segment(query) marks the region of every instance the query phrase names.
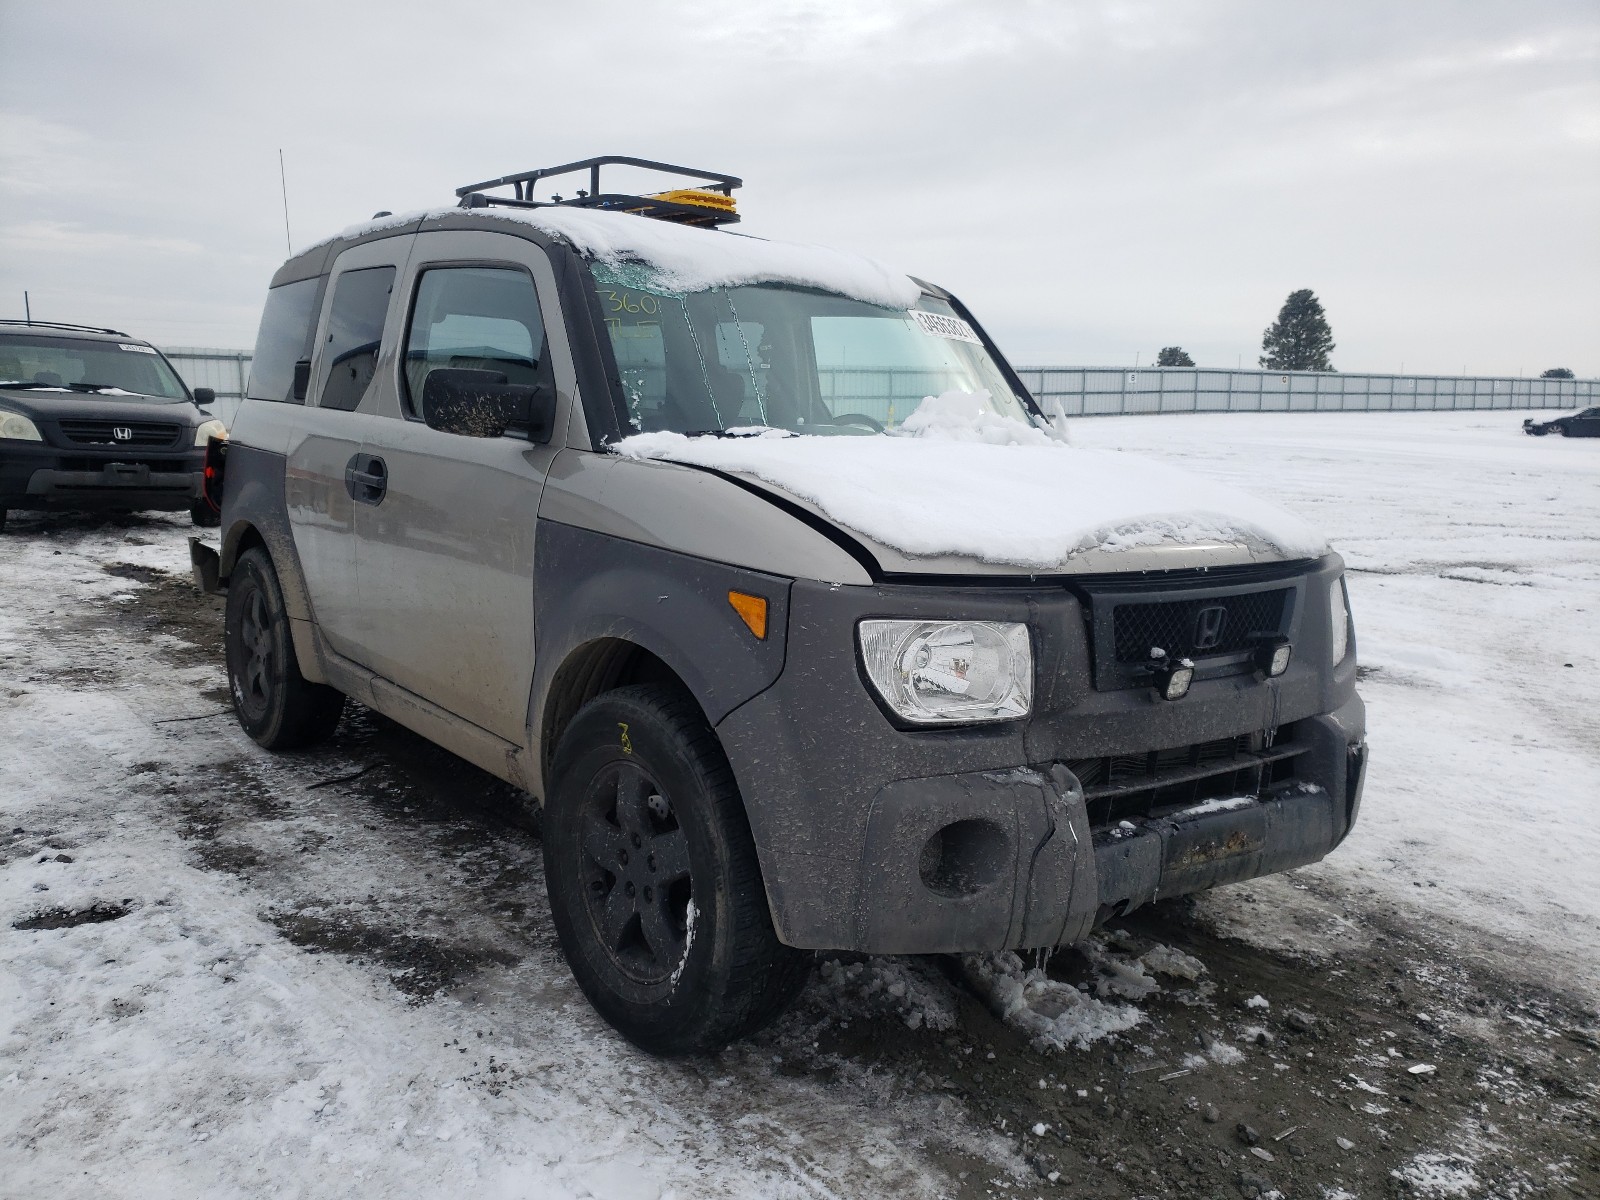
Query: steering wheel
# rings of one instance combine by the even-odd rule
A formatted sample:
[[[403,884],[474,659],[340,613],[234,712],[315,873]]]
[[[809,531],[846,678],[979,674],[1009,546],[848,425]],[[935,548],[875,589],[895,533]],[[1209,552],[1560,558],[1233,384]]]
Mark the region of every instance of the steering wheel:
[[[849,413],[832,415],[831,422],[835,424],[842,424],[863,425],[878,433],[884,432],[884,425],[868,415],[857,413]]]

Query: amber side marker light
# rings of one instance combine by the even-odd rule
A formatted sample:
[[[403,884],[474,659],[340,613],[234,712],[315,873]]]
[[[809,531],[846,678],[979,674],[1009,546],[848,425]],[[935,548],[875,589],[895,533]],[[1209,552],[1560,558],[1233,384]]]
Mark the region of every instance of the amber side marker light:
[[[756,638],[764,640],[767,635],[768,602],[765,598],[736,591],[728,591],[728,601]]]

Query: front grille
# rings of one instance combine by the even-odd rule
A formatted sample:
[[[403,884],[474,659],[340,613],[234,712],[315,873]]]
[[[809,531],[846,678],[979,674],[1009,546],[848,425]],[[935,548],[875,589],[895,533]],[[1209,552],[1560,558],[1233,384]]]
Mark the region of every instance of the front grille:
[[[1238,570],[1224,568],[1179,579],[1162,576],[1096,581],[1081,585],[1087,631],[1091,645],[1095,688],[1102,691],[1151,686],[1149,667],[1154,659],[1194,659],[1197,682],[1253,672],[1254,636],[1264,634],[1294,639],[1298,626],[1306,563],[1286,563]]]
[[[1070,761],[1066,764],[1084,787],[1091,828],[1105,828],[1123,820],[1149,817],[1211,799],[1261,793],[1265,788],[1294,779],[1298,759],[1309,747],[1296,742],[1294,725],[1281,726],[1270,740],[1261,732],[1133,755],[1108,756]]]
[[[1229,596],[1118,604],[1114,611],[1114,649],[1117,663],[1138,664],[1150,662],[1152,649],[1159,648],[1170,656],[1195,658],[1236,653],[1251,648],[1253,635],[1280,632],[1286,601],[1292,589],[1284,588]]]
[[[176,442],[185,426],[171,423],[86,419],[62,419],[59,423],[63,435],[73,444],[118,447],[166,448]],[[130,434],[125,438],[116,436],[119,429]]]

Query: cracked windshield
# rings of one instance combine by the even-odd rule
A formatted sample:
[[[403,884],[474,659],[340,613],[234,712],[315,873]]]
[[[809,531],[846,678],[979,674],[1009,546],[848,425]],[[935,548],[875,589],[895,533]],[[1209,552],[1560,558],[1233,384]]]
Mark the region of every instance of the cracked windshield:
[[[868,434],[892,430],[926,398],[950,391],[987,392],[996,413],[1028,422],[1028,411],[969,324],[944,301],[925,294],[913,310],[894,310],[809,289],[770,284],[678,293],[655,286],[646,270],[591,266],[634,427],[641,432],[715,433],[731,429],[769,427],[809,434]]]

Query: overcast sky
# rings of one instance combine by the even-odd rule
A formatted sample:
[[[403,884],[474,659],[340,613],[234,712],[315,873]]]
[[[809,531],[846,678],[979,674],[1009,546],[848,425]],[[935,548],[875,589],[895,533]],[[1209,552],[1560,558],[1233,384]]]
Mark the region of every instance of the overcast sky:
[[[113,325],[164,344],[250,347],[268,277],[286,254],[277,151],[285,154],[292,239],[298,248],[374,213],[448,203],[461,183],[600,153],[633,154],[742,175],[743,231],[855,249],[956,291],[1018,364],[1130,364],[1179,343],[1203,366],[1254,365],[1263,331],[1291,289],[1313,288],[1329,312],[1340,370],[1532,375],[1552,365],[1600,376],[1600,7],[1594,0],[1095,3],[912,0],[677,3],[205,3],[0,0],[0,316],[21,316],[25,287],[37,318]]]

